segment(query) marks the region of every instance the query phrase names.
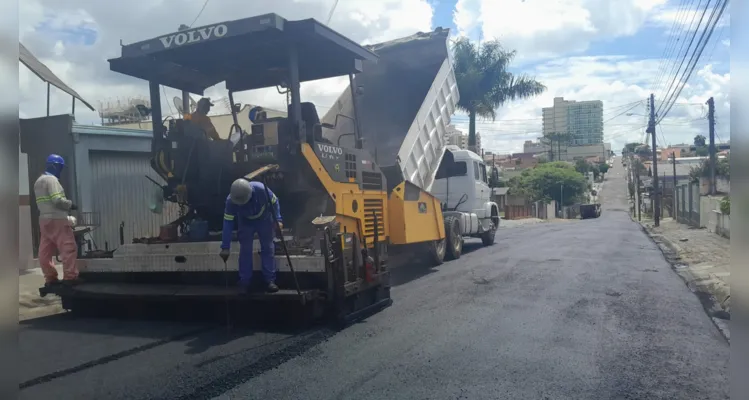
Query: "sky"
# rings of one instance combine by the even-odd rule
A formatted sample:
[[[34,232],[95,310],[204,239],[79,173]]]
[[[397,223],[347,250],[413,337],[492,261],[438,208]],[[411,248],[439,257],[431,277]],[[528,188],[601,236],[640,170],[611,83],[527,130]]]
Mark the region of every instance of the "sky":
[[[522,151],[524,141],[541,136],[541,109],[552,105],[555,96],[577,101],[600,100],[604,103],[604,138],[618,152],[626,143],[643,141],[647,98],[652,92],[656,97],[656,110],[673,79],[673,64],[690,22],[699,20],[704,0],[337,0],[253,0],[250,8],[245,0],[156,0],[133,2],[115,2],[96,0],[28,0],[20,3],[20,41],[49,68],[96,108],[135,97],[148,98],[148,83],[109,71],[107,59],[119,56],[119,46],[173,32],[181,24],[199,26],[272,12],[292,20],[312,17],[324,23],[337,2],[329,26],[361,44],[378,43],[441,27],[450,28],[453,37],[466,36],[475,40],[499,39],[505,48],[518,51],[510,69],[513,73],[530,75],[548,87],[544,93],[531,99],[511,101],[498,109],[496,120],[480,120],[477,124],[484,150],[502,154]],[[730,5],[721,19],[684,89],[657,129],[658,146],[692,142],[695,134],[707,135],[707,98],[715,97],[717,141],[724,142],[730,139],[729,62]],[[20,64],[20,118],[46,116],[46,85]],[[315,102],[323,113],[347,86],[346,77],[303,83],[302,100]],[[282,109],[285,99],[273,88],[236,94],[235,101]],[[71,113],[71,97],[53,88],[51,114]],[[78,104],[75,117],[79,123],[96,124],[100,119],[97,112]],[[467,115],[456,111],[451,122],[467,133]],[[180,92],[166,88],[162,97],[164,111],[173,107],[170,100]],[[214,99],[227,95],[222,84],[208,90],[206,95]]]

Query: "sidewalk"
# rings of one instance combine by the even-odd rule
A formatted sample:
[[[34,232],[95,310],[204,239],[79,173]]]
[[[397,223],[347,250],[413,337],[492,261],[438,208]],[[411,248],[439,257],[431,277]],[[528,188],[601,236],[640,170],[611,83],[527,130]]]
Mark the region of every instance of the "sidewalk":
[[[507,220],[502,218],[499,224],[499,230],[529,225],[548,222],[547,220],[535,218],[525,218],[513,220]]]
[[[22,271],[19,276],[19,321],[57,314],[63,312],[60,302],[60,297],[53,295],[49,295],[44,298],[40,298],[38,290],[44,283],[44,279],[40,267],[28,270]],[[57,266],[58,274],[62,277],[62,270],[61,266]]]
[[[668,261],[673,265],[675,270],[695,293],[708,296],[700,296],[714,321],[727,336],[727,322],[730,318],[730,240],[704,229],[691,228],[687,225],[679,223],[670,218],[666,218],[661,221],[659,227],[654,227],[652,220],[643,218],[642,224],[650,235],[663,251]]]

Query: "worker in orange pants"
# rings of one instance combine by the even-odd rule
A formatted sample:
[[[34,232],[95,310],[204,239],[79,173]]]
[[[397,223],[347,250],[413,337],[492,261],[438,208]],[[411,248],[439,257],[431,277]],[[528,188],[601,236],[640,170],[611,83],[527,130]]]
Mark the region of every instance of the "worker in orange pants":
[[[77,248],[71,223],[68,218],[68,212],[78,208],[65,195],[63,188],[58,180],[64,166],[64,160],[61,156],[52,154],[47,159],[45,172],[38,178],[34,185],[34,192],[39,212],[40,242],[38,254],[39,262],[45,278],[45,287],[60,284],[53,260],[56,251],[58,251],[63,264],[63,284],[72,285],[78,283],[78,271],[76,266],[77,256]]]

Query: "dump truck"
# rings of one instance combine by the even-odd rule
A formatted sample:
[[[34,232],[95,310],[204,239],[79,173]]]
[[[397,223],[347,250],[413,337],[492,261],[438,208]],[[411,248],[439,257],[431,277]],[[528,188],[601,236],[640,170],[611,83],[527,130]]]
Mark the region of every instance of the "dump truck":
[[[440,29],[377,45],[361,46],[313,19],[291,21],[273,13],[253,17],[182,30],[121,47],[121,57],[109,60],[110,70],[149,82],[152,125],[152,167],[164,181],[156,183],[163,200],[181,205],[180,217],[151,236],[121,246],[107,256],[82,256],[78,263],[83,284],[56,291],[66,309],[84,312],[108,302],[202,299],[230,299],[237,302],[267,301],[302,306],[309,318],[328,316],[339,322],[348,322],[391,305],[389,256],[399,251],[426,255],[433,266],[461,256],[464,237],[477,237],[490,246],[499,225],[498,206],[490,200],[484,161],[475,153],[444,145],[443,136],[459,97],[448,46],[448,30]],[[229,264],[218,257],[225,200],[232,182],[240,177],[264,181],[281,202],[285,226],[276,246],[277,293],[243,292],[236,285],[238,245],[234,243]],[[188,118],[164,118],[161,108],[161,84],[182,91],[184,100],[224,81],[235,121],[227,136],[237,140],[209,140],[202,129]],[[234,93],[274,87],[288,96],[287,117],[257,118],[247,133],[238,124],[240,105],[234,102]],[[301,100],[301,82],[346,76],[351,84],[321,120],[315,104]],[[260,275],[260,256],[253,250],[255,274]]]

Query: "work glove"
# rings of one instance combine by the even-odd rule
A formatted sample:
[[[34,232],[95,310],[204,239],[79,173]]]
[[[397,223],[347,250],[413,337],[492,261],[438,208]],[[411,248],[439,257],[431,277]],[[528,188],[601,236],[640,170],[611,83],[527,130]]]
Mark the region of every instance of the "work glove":
[[[225,262],[227,261],[230,255],[230,250],[228,249],[221,249],[220,254],[219,254],[222,260]]]
[[[279,232],[282,232],[283,228],[283,223],[279,221],[278,220],[277,226],[277,230],[278,228]]]
[[[79,209],[78,208],[76,204],[71,204],[70,209],[71,211],[75,211]]]

